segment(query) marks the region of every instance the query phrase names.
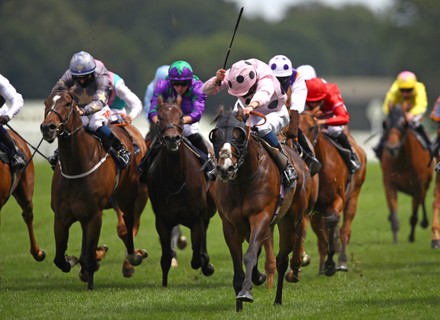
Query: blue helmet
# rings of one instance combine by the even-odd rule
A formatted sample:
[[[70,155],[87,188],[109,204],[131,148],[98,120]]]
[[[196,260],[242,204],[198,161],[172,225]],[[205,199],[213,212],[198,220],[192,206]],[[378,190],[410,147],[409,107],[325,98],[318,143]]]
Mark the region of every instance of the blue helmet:
[[[80,51],[80,52],[74,54],[71,59],[70,64],[69,70],[73,76],[81,76],[93,73],[95,71],[96,67],[96,63],[93,57],[88,53],[84,51]]]

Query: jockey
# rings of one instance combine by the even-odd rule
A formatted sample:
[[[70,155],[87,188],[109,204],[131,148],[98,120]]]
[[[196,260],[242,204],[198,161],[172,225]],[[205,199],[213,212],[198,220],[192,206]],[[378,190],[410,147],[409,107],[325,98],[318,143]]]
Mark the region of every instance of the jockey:
[[[158,120],[157,112],[159,107],[158,97],[162,96],[164,102],[171,98],[176,99],[178,95],[182,95],[181,109],[184,115],[183,119],[184,125],[183,130],[183,134],[195,148],[204,164],[205,172],[209,180],[215,180],[215,171],[214,166],[209,156],[208,148],[204,139],[199,132],[199,122],[203,114],[205,107],[206,96],[202,91],[203,82],[193,73],[193,69],[187,61],[180,60],[172,63],[168,70],[168,75],[163,79],[158,81],[156,85],[148,114],[149,119],[154,125]],[[148,157],[144,157],[139,167],[140,172],[145,172],[146,167],[151,163],[151,158],[156,154],[159,149],[159,143],[158,140],[152,148],[156,150],[151,152]]]
[[[303,150],[303,158],[310,170],[312,176],[318,172],[322,166],[318,160],[317,160],[309,146],[307,139],[302,131],[298,128],[299,118],[299,114],[303,112],[307,95],[307,89],[303,75],[293,68],[290,59],[283,55],[276,55],[269,61],[269,65],[280,83],[282,92],[287,94],[286,106],[290,111],[290,119],[289,126],[286,137],[292,139],[295,145],[300,145],[296,148],[299,150]]]
[[[24,103],[22,95],[17,92],[7,78],[0,74],[0,142],[6,147],[11,163],[11,170],[14,171],[19,170],[25,167],[26,163],[22,155],[18,151],[14,143],[7,130],[2,126],[9,122],[13,117],[19,113]],[[5,103],[6,101],[9,105],[9,109]]]
[[[350,173],[355,173],[360,167],[360,162],[355,152],[354,152],[347,136],[344,132],[344,126],[348,124],[349,120],[349,115],[337,85],[332,83],[324,83],[321,78],[313,78],[306,81],[308,92],[306,102],[306,104],[311,110],[319,107],[321,114],[317,123],[327,135],[340,144],[343,148],[348,149],[351,153],[349,159],[344,159],[346,162],[349,169]]]
[[[127,166],[130,160],[130,154],[120,141],[107,126],[111,112],[108,103],[108,94],[110,91],[110,83],[108,71],[102,63],[97,64],[94,58],[87,52],[81,51],[73,55],[69,67],[55,85],[52,91],[73,88],[73,93],[76,100],[83,125],[88,127],[100,137],[106,150],[115,153],[120,163],[123,167]],[[49,157],[49,161],[52,166],[56,165],[57,157],[55,153],[53,156]]]
[[[403,108],[407,120],[410,125],[423,139],[429,150],[431,143],[420,121],[422,120],[423,116],[427,109],[427,94],[424,84],[418,81],[415,74],[409,71],[404,71],[399,73],[396,79],[391,86],[386,95],[383,105],[383,111],[386,116],[388,114],[390,109],[395,105],[399,105]],[[386,137],[382,136],[377,146],[373,148],[374,151],[379,159],[381,158],[383,147]]]
[[[289,123],[289,115],[288,110],[284,106],[286,99],[286,94],[282,92],[279,82],[274,75],[270,67],[265,63],[256,59],[249,59],[239,61],[233,64],[229,70],[221,69],[217,71],[215,76],[208,80],[203,86],[203,91],[207,94],[215,94],[228,86],[228,93],[236,97],[240,100],[241,104],[246,106],[243,110],[244,115],[248,115],[255,109],[266,116],[266,121],[254,115],[249,116],[250,124],[267,143],[280,151],[274,158],[275,163],[283,174],[283,184],[285,188],[292,188],[295,184],[298,177],[297,173],[284,152],[276,136]]]
[[[149,83],[146,89],[144,99],[144,109],[145,115],[148,121],[148,113],[150,108],[152,97],[153,99],[154,90],[158,81],[163,79],[168,75],[169,65],[162,65],[156,70],[154,79]]]
[[[317,76],[316,72],[313,66],[309,65],[302,65],[298,67],[297,68],[297,72],[303,76],[301,77],[305,80],[309,80],[313,78],[316,78]]]

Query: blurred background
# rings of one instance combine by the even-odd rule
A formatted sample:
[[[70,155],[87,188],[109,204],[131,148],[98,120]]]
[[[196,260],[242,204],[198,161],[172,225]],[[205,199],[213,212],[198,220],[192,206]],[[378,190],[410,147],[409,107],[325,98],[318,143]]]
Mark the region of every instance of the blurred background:
[[[275,54],[287,55],[296,67],[303,64],[313,65],[319,76],[338,84],[351,115],[350,126],[351,130],[373,133],[381,128],[381,105],[386,92],[397,74],[403,70],[413,71],[426,86],[429,100],[429,112],[440,91],[438,76],[439,69],[440,35],[439,21],[440,7],[438,0],[324,0],[320,1],[272,0],[188,0],[184,1],[168,0],[155,1],[135,0],[115,1],[91,0],[2,0],[0,4],[0,73],[7,77],[25,99],[25,106],[16,121],[32,118],[42,122],[42,102],[69,65],[70,59],[75,52],[85,50],[104,62],[109,69],[121,75],[129,87],[143,100],[146,86],[153,78],[157,67],[181,59],[187,60],[202,81],[207,81],[223,64],[240,8],[245,7],[226,67],[230,66],[237,60],[254,57],[267,62]],[[219,104],[232,105],[234,100],[225,92],[207,99],[207,118],[214,115]],[[425,119],[425,125],[432,134],[436,129],[429,119]],[[148,125],[142,113],[137,121],[143,126]]]

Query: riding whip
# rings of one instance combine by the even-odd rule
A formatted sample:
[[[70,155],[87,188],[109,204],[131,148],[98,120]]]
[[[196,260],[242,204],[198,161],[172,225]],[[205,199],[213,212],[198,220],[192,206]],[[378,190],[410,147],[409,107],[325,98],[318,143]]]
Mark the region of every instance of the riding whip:
[[[226,67],[227,62],[231,49],[235,36],[236,32],[238,28],[239,24],[244,8],[245,7],[242,7],[239,13],[239,14],[235,27],[231,41],[227,51],[226,57],[224,62],[223,69],[227,68]]]

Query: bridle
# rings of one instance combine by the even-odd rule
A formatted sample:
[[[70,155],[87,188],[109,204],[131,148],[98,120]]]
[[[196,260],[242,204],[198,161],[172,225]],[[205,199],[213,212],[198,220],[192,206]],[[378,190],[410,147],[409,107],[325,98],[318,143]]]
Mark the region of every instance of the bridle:
[[[76,128],[74,130],[70,131],[67,129],[67,125],[73,113],[74,108],[75,104],[75,101],[72,97],[72,102],[68,108],[70,108],[69,112],[65,118],[57,111],[52,108],[46,111],[45,114],[45,120],[48,115],[48,114],[53,113],[59,118],[60,122],[57,126],[56,130],[57,134],[57,136],[66,138],[70,136],[79,130],[83,127],[82,124]]]

